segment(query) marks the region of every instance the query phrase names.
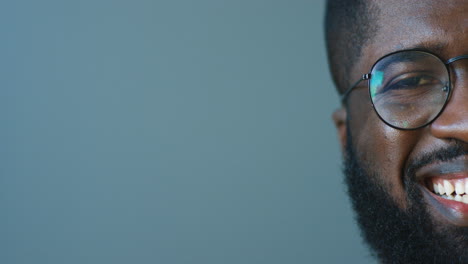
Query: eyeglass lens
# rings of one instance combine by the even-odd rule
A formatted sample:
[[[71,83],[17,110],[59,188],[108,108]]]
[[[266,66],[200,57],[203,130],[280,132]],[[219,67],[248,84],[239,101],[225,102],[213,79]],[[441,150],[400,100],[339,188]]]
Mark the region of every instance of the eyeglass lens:
[[[449,95],[449,87],[450,83],[448,70],[446,66],[440,59],[433,55],[422,51],[405,51],[386,56],[377,62],[372,69],[369,84],[370,95],[376,111],[381,118],[387,123],[395,127],[405,129],[412,129],[421,127],[433,121],[438,115],[443,108]]]

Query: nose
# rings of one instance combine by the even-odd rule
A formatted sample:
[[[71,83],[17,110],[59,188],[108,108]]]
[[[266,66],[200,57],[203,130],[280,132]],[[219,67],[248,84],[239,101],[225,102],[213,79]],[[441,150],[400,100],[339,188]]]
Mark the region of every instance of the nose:
[[[467,68],[468,60],[464,60],[459,66],[464,66],[457,73],[452,75],[452,94],[443,111],[439,117],[430,125],[430,129],[433,136],[443,139],[455,139],[463,142],[468,143],[468,75]]]

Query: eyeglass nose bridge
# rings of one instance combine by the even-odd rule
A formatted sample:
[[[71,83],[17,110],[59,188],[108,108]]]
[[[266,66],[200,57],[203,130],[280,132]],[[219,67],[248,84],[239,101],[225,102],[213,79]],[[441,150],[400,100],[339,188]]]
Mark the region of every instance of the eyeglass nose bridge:
[[[452,115],[453,111],[452,108],[451,113],[447,113],[449,118],[447,122],[447,120],[442,121],[435,126],[435,128],[432,128],[433,133],[437,133],[437,137],[441,137],[449,135],[451,137],[457,136],[461,134],[466,136],[466,126],[460,126],[460,124],[465,124],[466,117],[463,113],[459,116],[456,114],[456,117]],[[444,106],[441,110],[439,114],[431,121],[431,123],[435,122],[441,116],[448,106],[453,96],[455,85],[452,80],[450,83],[450,93]],[[468,59],[468,54],[457,56],[446,61],[445,63],[450,74],[449,64],[464,59]],[[459,113],[460,113],[458,106],[455,106],[455,113]],[[457,130],[452,128],[454,128],[453,124],[456,124],[456,128],[462,128]],[[464,101],[462,98],[461,104],[465,106]],[[462,121],[457,118],[461,117],[465,120]],[[443,134],[448,132],[450,134]],[[460,102],[457,103],[460,104]]]
[[[453,92],[453,85],[450,76],[453,70],[449,69],[449,65],[454,62],[465,59],[468,59],[468,54],[460,55],[449,59],[445,62],[439,57],[428,52],[427,53],[432,55],[439,59],[440,62],[446,65],[447,72],[449,75],[447,84],[443,88],[445,92],[448,92],[445,102],[440,110],[437,115],[432,118],[432,120],[423,125],[411,128],[407,128],[396,125],[390,122],[384,117],[381,114],[377,109],[375,104],[371,97],[372,104],[380,119],[385,123],[391,127],[401,130],[415,130],[426,126],[431,123],[435,120],[442,114],[450,100],[452,96]],[[366,81],[370,82],[374,68],[380,60],[374,64],[369,73],[363,74],[359,82],[355,86],[362,81]],[[369,90],[370,88],[370,83],[369,84]]]
[[[464,59],[468,59],[468,54],[463,54],[465,55],[461,55],[448,59],[445,63],[446,66],[450,73],[450,70],[448,68],[449,65],[454,62]],[[451,88],[450,91],[449,98],[447,98],[447,100],[446,104],[450,101],[453,92],[453,88]],[[452,86],[452,84],[450,81],[450,86]],[[445,108],[446,105],[444,105],[444,109]],[[443,108],[441,112],[443,112]],[[441,114],[440,112],[439,116]]]
[[[425,125],[427,125],[433,122],[442,114],[449,103],[453,93],[453,87],[452,81],[449,80],[449,82],[448,86],[443,87],[447,89],[449,89],[449,95],[444,105],[438,114],[432,121],[427,124]],[[465,59],[468,59],[468,54],[464,54],[466,55],[460,55],[449,59],[444,63],[447,67],[447,69],[450,75],[449,65],[454,62]]]
[[[449,74],[448,79],[448,84],[444,87],[445,91],[449,93],[446,99],[444,104],[437,115],[429,122],[423,125],[417,127],[411,128],[406,128],[400,127],[390,123],[383,118],[379,113],[376,108],[372,99],[371,100],[372,104],[378,115],[381,120],[388,125],[394,128],[402,130],[413,130],[418,129],[427,125],[434,121],[444,110],[446,106],[449,102],[452,95],[453,89],[452,84],[450,80],[450,75],[451,71],[449,68],[449,64],[464,59],[468,59],[468,54],[462,55],[457,56],[449,59],[445,62],[438,56],[426,51],[418,51],[423,52],[431,55],[437,58],[440,62],[446,66],[447,72]],[[354,88],[358,87],[362,81],[367,81],[369,82],[372,76],[372,72],[377,63],[383,59],[394,54],[402,52],[417,51],[419,50],[403,50],[389,54],[381,58],[375,63],[370,72],[362,75],[360,79],[347,89],[341,96],[341,101],[343,105]]]
[[[445,64],[447,65],[459,60],[464,59],[468,59],[468,53],[467,55],[463,55],[457,56],[446,61]]]

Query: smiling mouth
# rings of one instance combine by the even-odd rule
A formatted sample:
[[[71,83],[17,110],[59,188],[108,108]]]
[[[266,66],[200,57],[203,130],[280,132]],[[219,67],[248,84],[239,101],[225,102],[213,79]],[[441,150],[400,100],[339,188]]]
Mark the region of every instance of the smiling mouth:
[[[432,178],[427,181],[427,186],[430,191],[434,194],[440,197],[445,199],[452,200],[468,204],[468,178],[456,179],[448,179]]]
[[[415,177],[420,180],[420,186],[423,187],[423,193],[426,202],[434,216],[447,220],[454,225],[468,227],[468,155],[459,155],[450,160],[439,162],[435,162],[419,168],[415,173]]]

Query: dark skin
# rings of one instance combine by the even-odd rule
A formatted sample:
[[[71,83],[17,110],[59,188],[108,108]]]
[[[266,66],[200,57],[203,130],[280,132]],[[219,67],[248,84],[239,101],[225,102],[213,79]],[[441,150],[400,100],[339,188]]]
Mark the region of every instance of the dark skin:
[[[333,116],[337,128],[340,141],[344,150],[347,141],[346,132],[348,124],[357,157],[377,177],[376,181],[380,183],[399,207],[403,210],[409,206],[408,195],[404,187],[405,171],[412,162],[425,154],[453,146],[455,140],[466,148],[468,144],[468,58],[450,64],[452,83],[452,92],[451,97],[443,112],[435,121],[423,128],[411,131],[405,131],[392,128],[381,121],[375,112],[369,99],[366,81],[350,94],[347,102],[349,106],[338,109]],[[378,31],[362,50],[361,59],[357,62],[350,75],[353,79],[349,85],[358,80],[362,74],[368,73],[375,61],[389,53],[400,50],[416,48],[423,48],[437,55],[444,60],[468,53],[468,2],[464,0],[434,1],[426,0],[421,1],[381,0],[376,2],[381,11]],[[442,225],[468,226],[468,213],[456,206],[448,206],[441,204],[433,196],[424,182],[430,177],[423,170],[436,165],[431,164],[416,172],[418,182],[422,190],[428,211],[435,222]],[[465,168],[457,171],[456,175],[431,175],[431,177],[448,178],[453,177],[468,178],[468,156],[457,158],[457,164],[462,164]],[[454,166],[454,161],[449,161],[446,167]],[[345,121],[350,118],[349,124]]]

